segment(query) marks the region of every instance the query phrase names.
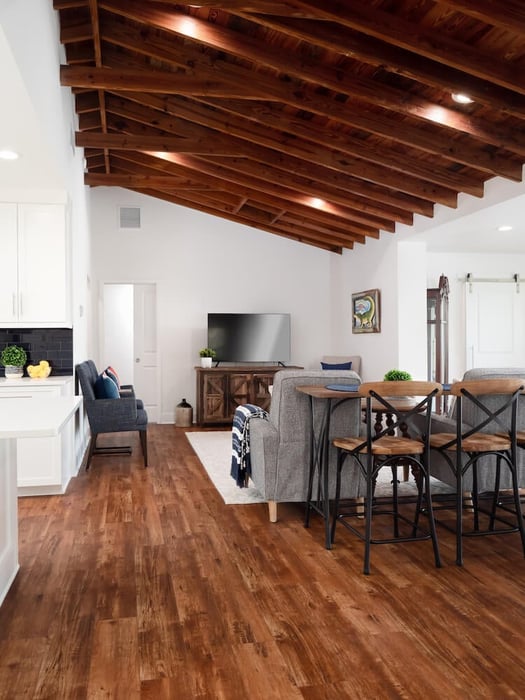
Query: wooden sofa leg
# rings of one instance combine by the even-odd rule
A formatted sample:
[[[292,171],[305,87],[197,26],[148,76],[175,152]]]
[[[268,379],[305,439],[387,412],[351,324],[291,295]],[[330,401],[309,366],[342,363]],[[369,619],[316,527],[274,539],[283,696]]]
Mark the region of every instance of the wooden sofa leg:
[[[277,502],[275,501],[269,501],[268,504],[269,514],[269,518],[270,522],[274,523],[277,522]]]

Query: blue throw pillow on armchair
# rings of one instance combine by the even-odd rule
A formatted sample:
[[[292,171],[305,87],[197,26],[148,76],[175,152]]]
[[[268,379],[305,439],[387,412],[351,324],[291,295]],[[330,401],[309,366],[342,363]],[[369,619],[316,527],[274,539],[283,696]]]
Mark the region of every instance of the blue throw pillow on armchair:
[[[104,372],[98,376],[94,386],[94,391],[96,399],[116,399],[120,398],[119,390],[115,382]]]
[[[113,380],[116,385],[118,390],[120,391],[120,381],[118,376],[115,370],[110,366],[108,366],[105,371],[106,375],[111,379]]]
[[[332,363],[321,362],[321,366],[323,370],[351,370],[352,366],[352,362],[350,361],[348,362],[332,364]]]

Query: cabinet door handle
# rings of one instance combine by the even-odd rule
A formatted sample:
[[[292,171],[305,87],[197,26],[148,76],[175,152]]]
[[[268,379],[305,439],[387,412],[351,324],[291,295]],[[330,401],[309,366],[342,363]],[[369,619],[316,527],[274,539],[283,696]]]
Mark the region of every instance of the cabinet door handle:
[[[20,293],[19,298],[19,314],[21,318],[23,315],[23,298],[22,293]]]
[[[13,317],[16,317],[16,295],[13,291],[12,298],[12,309]]]

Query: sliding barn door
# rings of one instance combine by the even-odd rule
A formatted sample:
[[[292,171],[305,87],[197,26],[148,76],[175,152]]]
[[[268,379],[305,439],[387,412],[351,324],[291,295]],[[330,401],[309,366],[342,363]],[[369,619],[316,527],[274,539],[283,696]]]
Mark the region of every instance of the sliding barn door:
[[[525,367],[525,287],[512,282],[465,282],[466,306],[466,368],[481,367]]]

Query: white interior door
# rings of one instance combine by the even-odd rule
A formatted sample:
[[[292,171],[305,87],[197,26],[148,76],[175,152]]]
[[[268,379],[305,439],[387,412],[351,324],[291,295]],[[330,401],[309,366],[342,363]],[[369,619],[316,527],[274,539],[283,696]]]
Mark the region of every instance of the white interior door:
[[[152,284],[134,284],[134,382],[137,394],[142,398],[147,409],[149,419],[154,422],[158,422],[158,363],[157,340],[156,293],[156,286]]]
[[[112,365],[117,371],[122,384],[133,384],[137,397],[143,399],[150,422],[157,422],[159,413],[159,395],[157,339],[156,284],[134,284],[104,283],[103,288],[103,305],[102,360],[103,366]]]
[[[524,331],[525,307],[525,288],[521,289],[516,283],[502,282],[466,282],[466,333],[467,347],[466,368],[481,367],[525,367],[525,335]]]

